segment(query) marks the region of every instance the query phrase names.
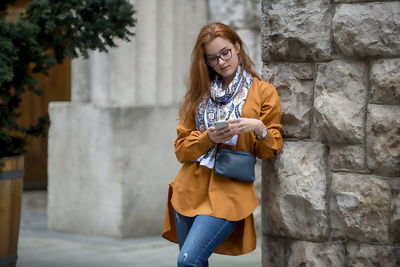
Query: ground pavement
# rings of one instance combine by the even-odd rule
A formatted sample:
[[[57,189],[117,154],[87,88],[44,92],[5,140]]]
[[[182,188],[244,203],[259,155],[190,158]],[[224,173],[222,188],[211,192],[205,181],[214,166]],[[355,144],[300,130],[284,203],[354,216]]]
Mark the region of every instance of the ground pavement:
[[[19,256],[17,267],[122,267],[172,267],[176,266],[176,258],[178,253],[178,249],[177,245],[169,242],[158,236],[150,237],[119,240],[110,238],[98,237],[89,237],[81,235],[55,232],[48,231],[46,226],[47,222],[47,215],[46,211],[47,195],[45,191],[28,191],[23,193],[23,207],[21,221],[21,226],[19,244]],[[210,259],[210,267],[261,267],[261,249],[259,243],[257,249],[251,253],[244,255],[235,257],[213,254]]]

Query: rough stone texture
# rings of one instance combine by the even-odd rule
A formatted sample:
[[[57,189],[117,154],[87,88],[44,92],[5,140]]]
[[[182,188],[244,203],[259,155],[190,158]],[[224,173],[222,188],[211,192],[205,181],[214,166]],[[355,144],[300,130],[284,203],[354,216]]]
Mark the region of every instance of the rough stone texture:
[[[391,182],[392,186],[391,187],[391,194],[392,196],[390,206],[390,219],[391,241],[397,244],[400,244],[400,177],[398,178],[394,178]]]
[[[300,61],[313,60],[320,61],[329,60],[332,54],[331,39],[331,30],[330,25],[331,23],[330,0],[307,0],[303,1],[289,0],[263,0],[263,16],[262,20],[263,26],[263,41],[262,46],[264,63],[271,60],[280,61],[293,60]]]
[[[400,105],[400,59],[380,59],[372,62],[370,80],[371,78],[371,90],[370,103],[382,104],[395,105]]]
[[[375,246],[364,244],[351,243],[347,245],[348,262],[347,266],[352,267],[396,267],[400,266],[400,247],[388,246]]]
[[[374,105],[372,104],[368,106],[367,131],[367,157],[368,167],[373,170],[373,172],[381,175],[394,176],[400,176],[400,106],[394,106]]]
[[[264,233],[262,240],[262,267],[287,267],[287,258],[286,248],[285,244],[292,241],[289,239],[282,239],[276,236],[270,236]],[[267,232],[266,231],[263,227],[263,232]]]
[[[385,3],[347,4],[338,5],[332,21],[334,39],[341,52],[346,56],[355,57],[372,57],[376,56],[385,57],[396,56],[400,55],[400,6],[398,2],[387,2]]]
[[[265,252],[262,259],[262,265],[265,267],[283,267],[302,266],[306,267],[317,266],[333,266],[337,267],[341,266],[345,266],[345,249],[343,243],[316,243],[304,241],[298,241],[273,237],[264,237],[262,245]]]
[[[330,162],[331,170],[336,171],[356,171],[360,172],[362,171],[366,171],[366,161],[365,150],[364,145],[336,145],[334,144],[330,146]]]
[[[357,3],[355,4],[363,3],[372,2],[376,2],[376,0],[334,0],[332,1],[336,4],[345,3]],[[380,1],[380,2],[391,1],[393,0],[382,0],[384,1]]]
[[[210,21],[213,22],[217,21],[222,22],[236,29],[247,28],[260,29],[261,5],[261,0],[223,0],[225,1],[217,0],[209,0],[209,9]]]
[[[367,89],[367,69],[365,65],[360,63],[342,60],[335,60],[328,63],[323,63],[318,65],[317,76],[315,84],[314,99],[314,138],[318,141],[333,143],[342,143],[359,144],[363,142],[364,132],[364,123]]]
[[[313,65],[305,63],[278,63],[272,64],[264,65],[263,72],[263,79],[268,82],[274,85],[277,89],[281,102],[283,117],[282,115],[283,135],[285,137],[292,137],[300,139],[310,138],[311,116],[311,109],[313,94]]]
[[[265,161],[263,168],[263,173],[268,174],[268,178],[264,175],[262,200],[263,206],[264,234],[270,234],[302,239],[313,241],[320,241],[326,238],[327,233],[326,190],[326,161],[327,163],[326,147],[320,143],[300,141],[302,142],[286,142],[283,150],[279,156],[274,160]]]
[[[48,185],[48,225],[51,230],[71,232],[90,235],[107,236],[119,238],[154,235],[159,234],[162,227],[168,184],[176,175],[179,165],[171,148],[176,135],[175,127],[177,112],[176,107],[154,109],[150,107],[142,108],[124,108],[109,106],[97,106],[92,104],[58,102],[50,104],[50,115],[52,123],[49,133],[49,148],[48,171],[50,179]]]
[[[388,223],[389,191],[389,183],[385,180],[374,176],[351,173],[333,173],[331,187],[331,216],[332,232],[335,237],[343,238],[344,237],[362,242],[385,243],[389,241],[389,236],[387,224]]]
[[[282,152],[276,159],[263,161],[262,204],[263,232],[263,266],[314,266],[400,266],[400,1],[344,0],[263,0],[262,39],[263,79],[276,86],[281,100],[283,116],[282,122],[285,145]],[[331,240],[340,242],[332,246]],[[329,154],[325,155],[325,147]]]

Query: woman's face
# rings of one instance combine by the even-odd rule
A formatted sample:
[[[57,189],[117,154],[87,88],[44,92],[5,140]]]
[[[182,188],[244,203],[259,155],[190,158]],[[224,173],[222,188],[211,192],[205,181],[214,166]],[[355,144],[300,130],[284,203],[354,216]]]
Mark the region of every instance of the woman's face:
[[[237,43],[234,45],[229,41],[220,37],[218,37],[213,40],[209,42],[204,45],[205,55],[206,60],[210,63],[215,63],[210,65],[214,70],[217,73],[222,77],[224,83],[229,82],[234,78],[237,69],[239,64],[239,60],[238,55],[240,51],[240,47]],[[231,57],[229,57],[231,52]]]

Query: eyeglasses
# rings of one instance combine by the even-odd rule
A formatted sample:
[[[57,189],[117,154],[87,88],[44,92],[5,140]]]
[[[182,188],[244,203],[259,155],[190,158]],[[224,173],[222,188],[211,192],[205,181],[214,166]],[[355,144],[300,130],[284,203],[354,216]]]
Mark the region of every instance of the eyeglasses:
[[[218,56],[214,57],[210,57],[206,58],[206,63],[211,67],[215,66],[219,63],[219,59],[220,59],[224,61],[230,60],[232,56],[232,49],[227,49],[219,54]]]

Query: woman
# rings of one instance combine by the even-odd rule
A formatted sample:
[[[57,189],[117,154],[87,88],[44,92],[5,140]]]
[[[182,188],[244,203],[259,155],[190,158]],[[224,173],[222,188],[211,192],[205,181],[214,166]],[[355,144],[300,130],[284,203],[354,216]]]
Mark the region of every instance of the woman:
[[[177,176],[170,184],[163,231],[163,237],[171,241],[179,243],[180,252],[178,258],[178,266],[208,266],[208,258],[213,252],[229,255],[238,255],[250,252],[256,248],[256,238],[252,214],[258,203],[253,183],[217,176],[213,170],[216,150],[222,147],[249,152],[259,158],[272,158],[280,152],[283,146],[281,131],[281,110],[279,98],[274,86],[260,80],[258,76],[252,69],[254,64],[247,55],[240,37],[229,27],[219,22],[203,26],[198,36],[193,50],[188,89],[180,109],[180,121],[177,127],[178,136],[175,142],[176,157],[183,165]],[[229,127],[218,130],[213,126],[216,121],[228,121]]]

